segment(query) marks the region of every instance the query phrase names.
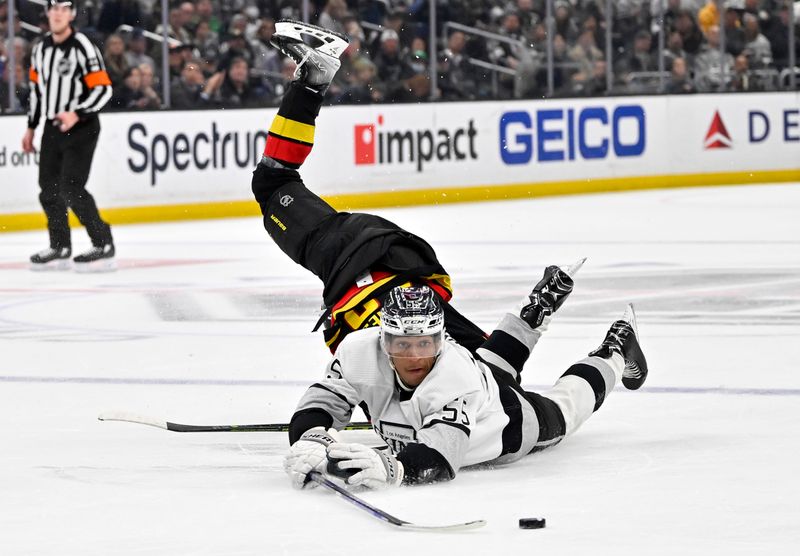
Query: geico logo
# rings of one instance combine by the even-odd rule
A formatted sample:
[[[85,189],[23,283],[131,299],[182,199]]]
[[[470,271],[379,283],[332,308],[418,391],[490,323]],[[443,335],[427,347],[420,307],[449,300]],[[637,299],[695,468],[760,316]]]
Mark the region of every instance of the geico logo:
[[[643,108],[637,105],[617,106],[611,113],[604,107],[588,107],[581,109],[555,109],[537,110],[532,114],[526,111],[505,112],[500,119],[500,155],[505,164],[526,164],[535,158],[540,162],[548,162],[581,159],[602,159],[607,158],[610,148],[617,157],[638,157],[644,152],[646,144],[646,120]]]
[[[184,171],[188,168],[203,170],[208,167],[224,169],[233,164],[241,168],[252,167],[259,162],[268,134],[264,131],[242,133],[238,132],[219,133],[216,122],[212,122],[210,133],[203,132],[192,134],[178,133],[171,137],[160,133],[156,134],[148,142],[148,131],[146,126],[140,123],[131,125],[128,132],[128,143],[130,148],[142,157],[130,157],[126,160],[132,172],[141,173],[149,170],[151,186],[155,186],[158,174],[167,171],[171,166],[180,171]]]
[[[377,129],[375,124],[356,125],[354,129],[355,135],[355,165],[382,164],[400,164],[408,162],[415,162],[417,171],[421,172],[425,163],[433,160],[442,161],[471,159],[475,161],[478,157],[475,146],[477,131],[474,126],[474,120],[469,120],[468,125],[464,128],[428,130],[395,130],[389,131]],[[384,118],[378,117],[378,126],[382,125]]]

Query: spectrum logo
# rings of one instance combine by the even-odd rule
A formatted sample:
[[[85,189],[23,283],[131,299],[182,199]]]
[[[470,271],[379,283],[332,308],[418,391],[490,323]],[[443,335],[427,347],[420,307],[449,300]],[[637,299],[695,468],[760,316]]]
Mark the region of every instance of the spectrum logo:
[[[715,111],[714,117],[705,137],[704,143],[704,147],[706,150],[713,149],[732,148],[733,142],[731,137],[718,111]]]
[[[429,130],[385,130],[383,116],[379,115],[376,123],[354,125],[355,165],[378,165],[415,163],[417,172],[422,172],[424,164],[434,161],[457,161],[469,159],[474,160],[478,159],[475,143],[477,132],[474,125],[474,120],[470,119],[465,127],[457,127],[452,129],[444,128]]]

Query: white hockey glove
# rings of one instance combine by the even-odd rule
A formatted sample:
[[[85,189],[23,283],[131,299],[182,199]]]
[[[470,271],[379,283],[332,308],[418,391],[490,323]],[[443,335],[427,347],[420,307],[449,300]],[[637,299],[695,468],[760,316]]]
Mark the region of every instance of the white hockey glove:
[[[364,445],[352,443],[334,443],[327,448],[328,465],[328,473],[343,478],[348,485],[357,486],[362,486],[372,489],[377,489],[396,486],[400,485],[404,476],[404,467],[393,455],[376,450]]]
[[[299,489],[317,487],[317,483],[307,480],[307,475],[312,469],[323,473],[327,465],[326,448],[338,441],[335,429],[326,430],[320,426],[306,431],[290,448],[284,460],[284,468],[292,482],[292,486]]]

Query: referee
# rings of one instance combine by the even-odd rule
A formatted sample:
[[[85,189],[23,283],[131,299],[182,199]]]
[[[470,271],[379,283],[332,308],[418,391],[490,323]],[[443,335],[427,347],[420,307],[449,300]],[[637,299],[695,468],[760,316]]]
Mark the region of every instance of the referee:
[[[67,211],[69,207],[85,227],[93,245],[92,249],[74,258],[77,270],[113,270],[115,252],[110,227],[100,216],[94,199],[85,188],[100,130],[98,113],[112,97],[112,87],[100,52],[86,36],[71,27],[77,12],[76,0],[49,0],[47,10],[50,32],[32,49],[30,75],[31,88],[27,129],[22,141],[23,152],[34,152],[33,142],[35,127],[44,119],[39,168],[40,202],[47,217],[50,247],[31,256],[31,269],[69,269],[72,251]]]

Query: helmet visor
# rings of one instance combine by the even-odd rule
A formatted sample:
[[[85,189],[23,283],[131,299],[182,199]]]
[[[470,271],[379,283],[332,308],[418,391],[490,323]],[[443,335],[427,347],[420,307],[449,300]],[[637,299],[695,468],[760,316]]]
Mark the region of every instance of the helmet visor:
[[[433,334],[423,335],[397,335],[383,330],[381,337],[381,344],[383,349],[386,354],[393,358],[404,358],[413,359],[435,357],[441,353],[443,345],[443,334],[441,331]]]

